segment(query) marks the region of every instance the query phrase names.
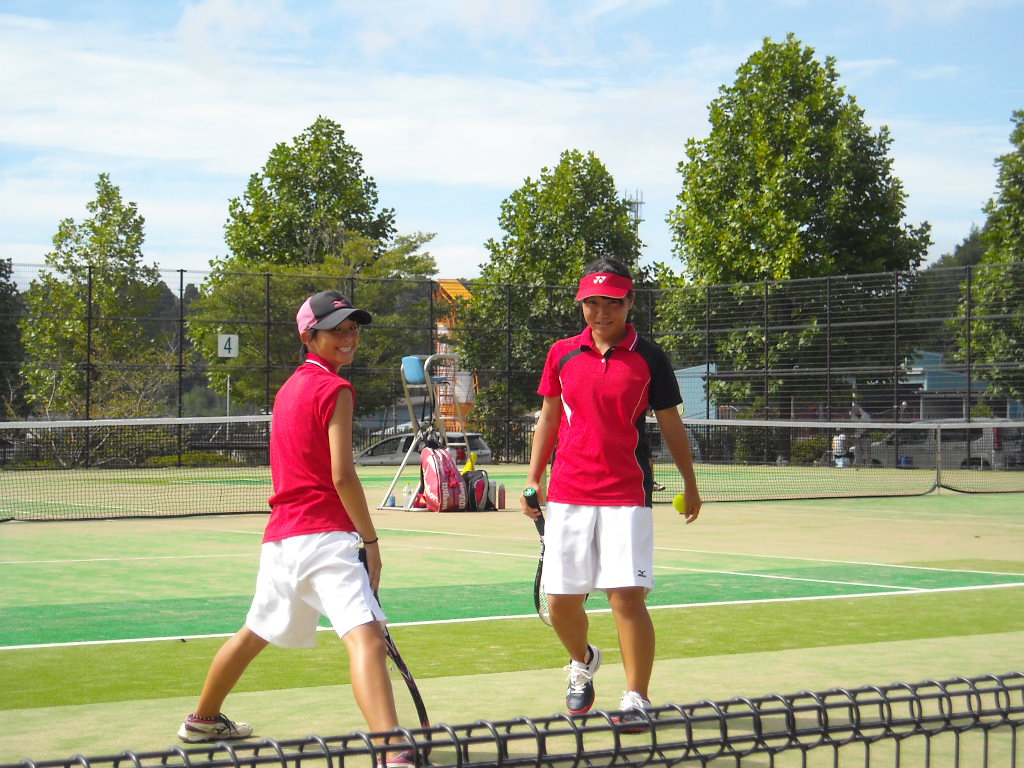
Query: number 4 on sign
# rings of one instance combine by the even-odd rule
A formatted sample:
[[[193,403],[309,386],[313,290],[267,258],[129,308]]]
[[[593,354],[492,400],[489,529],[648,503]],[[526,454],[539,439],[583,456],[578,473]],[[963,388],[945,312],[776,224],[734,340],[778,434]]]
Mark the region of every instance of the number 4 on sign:
[[[238,356],[238,334],[218,334],[218,357],[233,358]]]

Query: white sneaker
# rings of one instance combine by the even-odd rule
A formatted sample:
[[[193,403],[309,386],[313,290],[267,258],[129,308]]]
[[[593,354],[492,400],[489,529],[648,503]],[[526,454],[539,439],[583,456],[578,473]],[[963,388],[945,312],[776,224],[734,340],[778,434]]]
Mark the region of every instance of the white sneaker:
[[[564,669],[569,672],[566,696],[566,707],[571,714],[581,714],[589,711],[594,702],[595,694],[592,678],[601,665],[601,652],[597,647],[590,645],[590,661],[586,663],[573,661]]]
[[[620,730],[625,733],[640,733],[646,731],[650,725],[650,718],[649,711],[652,706],[650,701],[634,691],[626,691],[621,699],[619,709],[622,713],[612,717],[612,722],[621,726]]]
[[[378,768],[415,768],[416,764],[415,753],[411,750],[405,750],[398,754],[390,753],[388,757],[378,759]]]
[[[221,714],[212,719],[200,718],[191,713],[181,725],[178,732],[179,740],[190,743],[208,742],[246,738],[252,735],[253,729],[251,725],[247,723],[233,721]]]

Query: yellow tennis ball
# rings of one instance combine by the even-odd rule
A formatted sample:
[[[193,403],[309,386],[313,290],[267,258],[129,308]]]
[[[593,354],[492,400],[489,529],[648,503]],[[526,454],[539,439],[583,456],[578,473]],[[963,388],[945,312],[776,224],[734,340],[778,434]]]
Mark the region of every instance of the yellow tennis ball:
[[[679,514],[686,514],[686,510],[685,497],[684,493],[678,493],[674,498],[672,503],[674,508],[678,511]]]

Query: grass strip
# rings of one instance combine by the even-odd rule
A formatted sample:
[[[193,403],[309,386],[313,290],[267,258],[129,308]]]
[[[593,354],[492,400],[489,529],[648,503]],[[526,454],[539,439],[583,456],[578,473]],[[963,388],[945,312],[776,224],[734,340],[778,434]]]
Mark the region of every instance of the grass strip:
[[[194,598],[103,601],[1,607],[0,646],[6,646],[233,633],[244,620],[251,602],[251,594],[214,596],[197,603]],[[939,589],[1021,582],[1020,574],[977,573],[939,569],[894,568],[847,565],[747,568],[747,574],[720,572],[661,575],[648,603],[653,606],[804,597],[852,595],[875,591],[897,591],[901,589]],[[523,615],[533,612],[532,594],[526,579],[509,582],[382,589],[382,599],[393,622],[409,622]],[[603,593],[592,595],[590,609],[608,607]],[[110,621],[110,616],[132,617],[128,626]],[[771,578],[754,579],[759,572]]]
[[[669,659],[986,634],[1024,630],[1024,587],[1010,587],[977,591],[664,609],[653,612],[658,632],[658,659]],[[210,639],[0,650],[0,678],[5,682],[4,708],[14,709],[150,699],[196,695],[221,638]],[[392,633],[415,675],[420,679],[559,667],[565,663],[564,653],[551,630],[535,619],[396,627]],[[332,633],[322,633],[315,649],[287,650],[270,647],[254,662],[235,690],[239,691],[280,690],[349,682],[347,658],[340,640]],[[608,613],[590,616],[593,642],[605,648],[608,663],[618,662],[613,621]]]

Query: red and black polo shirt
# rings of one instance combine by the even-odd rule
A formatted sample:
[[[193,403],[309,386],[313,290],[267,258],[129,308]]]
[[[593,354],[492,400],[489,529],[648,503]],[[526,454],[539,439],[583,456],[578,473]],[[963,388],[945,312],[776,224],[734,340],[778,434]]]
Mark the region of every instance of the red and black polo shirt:
[[[667,356],[657,344],[639,336],[633,326],[627,324],[625,339],[602,355],[593,345],[591,328],[586,328],[580,335],[555,342],[549,351],[538,390],[543,397],[561,397],[563,407],[555,457],[548,489],[548,500],[561,503],[610,506],[650,506],[653,481],[645,424],[647,409],[660,410],[676,406],[682,402],[677,381]]]

